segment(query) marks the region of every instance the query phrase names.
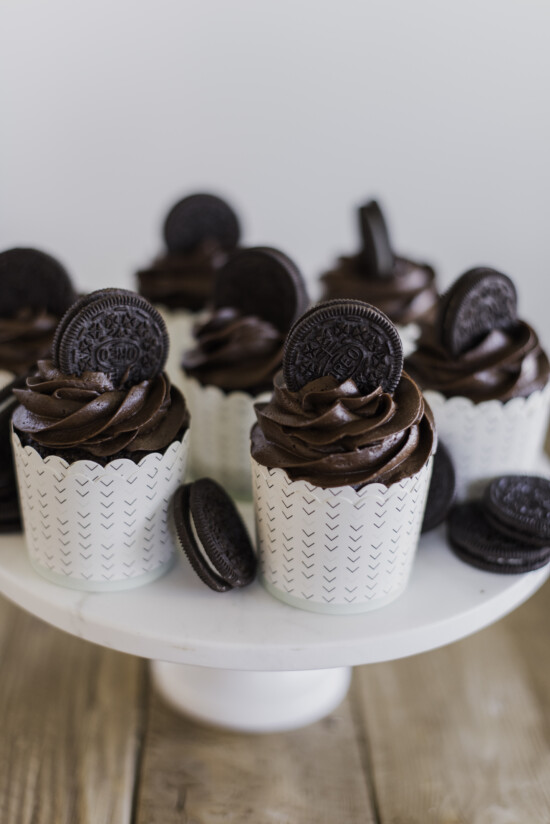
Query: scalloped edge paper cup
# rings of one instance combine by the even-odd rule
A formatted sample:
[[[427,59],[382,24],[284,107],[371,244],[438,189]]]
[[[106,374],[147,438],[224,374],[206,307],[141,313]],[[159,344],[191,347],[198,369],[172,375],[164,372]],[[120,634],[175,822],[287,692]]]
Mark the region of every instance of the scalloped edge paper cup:
[[[213,478],[235,497],[249,500],[252,496],[252,479],[250,463],[250,431],[256,420],[254,403],[270,400],[271,391],[252,396],[244,392],[225,393],[216,386],[203,386],[195,379],[186,377],[186,399],[191,416],[190,472],[193,478],[207,476]]]
[[[407,586],[419,539],[432,468],[432,457],[418,473],[388,487],[381,484],[367,484],[358,491],[349,486],[324,489],[303,481],[292,481],[282,468],[265,468],[252,459],[255,512],[260,580],[270,594],[289,605],[314,612],[333,614],[349,614],[365,612],[387,605],[400,596]]]
[[[181,441],[175,441],[163,453],[155,452],[144,457],[138,464],[128,459],[112,461],[104,467],[92,460],[69,463],[59,456],[52,455],[43,459],[34,448],[22,445],[17,433],[13,432],[12,438],[26,543],[31,564],[39,574],[53,582],[69,588],[93,591],[123,590],[143,585],[158,578],[170,568],[175,558],[177,543],[171,505],[172,496],[183,480],[189,441],[189,430]]]
[[[493,478],[504,474],[535,471],[539,465],[547,430],[550,407],[550,383],[543,390],[537,391],[524,398],[515,398],[505,403],[494,400],[476,404],[464,397],[445,398],[442,394],[433,390],[425,390],[423,394],[433,412],[439,438],[448,449],[454,463],[457,482],[457,496],[459,500],[479,496],[488,482]]]

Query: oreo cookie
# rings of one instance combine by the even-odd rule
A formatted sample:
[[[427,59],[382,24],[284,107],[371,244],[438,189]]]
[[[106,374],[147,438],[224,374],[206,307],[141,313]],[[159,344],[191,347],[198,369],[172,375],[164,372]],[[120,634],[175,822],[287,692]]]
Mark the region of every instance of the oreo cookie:
[[[364,266],[365,273],[374,277],[388,277],[392,275],[395,263],[395,259],[392,249],[387,226],[382,212],[378,203],[372,200],[359,208],[358,212],[360,232],[362,241],[362,249],[360,253],[360,259]]]
[[[442,523],[445,519],[453,503],[456,493],[456,479],[454,466],[450,455],[443,443],[439,441],[436,452],[434,456],[432,474],[421,531],[423,533],[430,531]]]
[[[173,509],[178,537],[182,547],[192,567],[203,582],[213,590],[222,592],[246,586],[255,579],[257,564],[256,556],[246,528],[231,498],[219,484],[210,478],[203,478],[194,482],[180,486],[173,497]]]
[[[265,247],[256,247],[236,251],[216,274],[213,300],[215,309],[233,307],[243,316],[256,316],[273,324],[277,329],[286,334],[294,321],[305,311],[309,302],[304,281],[296,265],[283,253],[276,249]]]
[[[482,570],[507,574],[520,574],[540,568],[550,562],[550,547],[536,548],[528,546],[496,532],[486,519],[482,504],[478,502],[470,502],[453,507],[448,517],[448,536],[451,547],[457,556],[462,560]]]
[[[48,254],[32,248],[14,248],[0,253],[0,317],[15,317],[21,310],[44,311],[59,317],[65,313],[76,297],[69,275],[60,263]]]
[[[186,253],[191,252],[204,243],[211,241],[227,252],[235,249],[238,244],[240,236],[240,228],[238,218],[232,209],[222,198],[209,194],[193,194],[182,199],[173,206],[166,218],[163,231],[168,250],[172,253]]]
[[[381,386],[384,392],[394,392],[400,380],[403,366],[403,353],[401,339],[394,325],[384,313],[369,304],[355,300],[331,300],[314,306],[293,324],[287,338],[283,358],[283,374],[287,387],[292,391],[298,391],[311,381],[326,376],[331,376],[340,382],[353,379],[359,391],[366,395]]]
[[[506,329],[514,326],[517,321],[517,295],[515,287],[509,277],[493,269],[479,266],[464,273],[441,298],[436,322],[441,342],[452,355],[458,356],[474,346],[493,329]]]
[[[509,534],[516,535],[525,541],[537,545],[550,546],[550,480],[542,477],[522,475],[506,475],[493,480],[486,488],[483,501],[489,517],[496,526]]]
[[[66,374],[81,375],[84,371],[103,372],[119,387],[127,387],[153,378],[163,370],[169,347],[166,325],[159,312],[143,297],[127,290],[117,289],[102,289],[85,296],[75,303],[61,320],[53,341],[52,354],[54,365]]]

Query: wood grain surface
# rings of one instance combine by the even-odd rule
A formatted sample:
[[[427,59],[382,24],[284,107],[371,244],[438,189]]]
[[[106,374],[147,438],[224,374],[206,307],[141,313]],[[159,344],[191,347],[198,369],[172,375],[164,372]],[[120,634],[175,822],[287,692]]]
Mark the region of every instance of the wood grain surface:
[[[242,735],[203,727],[174,713],[152,690],[145,661],[95,646],[53,629],[0,598],[0,824],[297,824],[527,824],[550,824],[550,582],[514,613],[488,629],[449,647],[396,662],[356,668],[350,693],[341,706],[327,718],[302,730],[272,735]]]

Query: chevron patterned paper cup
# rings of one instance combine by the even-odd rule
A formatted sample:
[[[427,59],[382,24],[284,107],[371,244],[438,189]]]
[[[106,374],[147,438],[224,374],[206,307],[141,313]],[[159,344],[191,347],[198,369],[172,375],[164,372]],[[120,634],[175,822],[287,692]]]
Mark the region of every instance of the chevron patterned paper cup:
[[[183,440],[172,443],[164,453],[150,453],[137,464],[127,459],[112,461],[104,467],[93,461],[78,461],[71,464],[58,456],[49,456],[44,459],[31,447],[23,447],[17,434],[13,432],[13,445],[26,541],[30,560],[36,571],[53,582],[71,588],[94,591],[122,590],[145,584],[159,577],[170,568],[175,557],[177,542],[171,512],[171,497],[184,478],[189,436],[188,431]]]
[[[525,398],[515,398],[505,403],[498,401],[489,401],[477,404],[464,397],[446,398],[438,392],[427,390],[423,393],[433,412],[439,438],[448,449],[454,462],[457,481],[457,497],[462,500],[479,495],[490,479],[503,474],[534,471],[539,465],[548,426],[550,403],[550,383],[544,390],[535,392]]]
[[[254,397],[244,392],[234,392],[226,393],[214,386],[203,386],[194,379],[186,377],[185,395],[191,418],[190,472],[193,478],[208,476],[217,481],[236,497],[250,500],[252,496],[252,482],[250,464],[250,431],[256,420],[253,403],[269,400],[272,393],[263,393]]]
[[[283,469],[267,469],[253,460],[254,496],[260,576],[263,584],[272,595],[288,604],[309,611],[338,614],[360,613],[381,607],[396,599],[406,588],[416,552],[432,467],[431,458],[419,473],[389,487],[379,484],[368,484],[358,491],[349,486],[323,489],[303,481],[291,481]]]

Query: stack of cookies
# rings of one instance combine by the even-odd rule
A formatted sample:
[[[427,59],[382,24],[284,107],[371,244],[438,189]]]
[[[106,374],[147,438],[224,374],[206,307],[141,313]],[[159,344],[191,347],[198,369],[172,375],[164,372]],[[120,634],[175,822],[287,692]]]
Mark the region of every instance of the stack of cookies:
[[[448,521],[448,536],[452,548],[461,559],[478,568],[488,571],[509,574],[522,573],[537,569],[550,561],[550,479],[534,476],[509,475],[494,479],[487,487],[482,499],[458,505],[451,511]]]

